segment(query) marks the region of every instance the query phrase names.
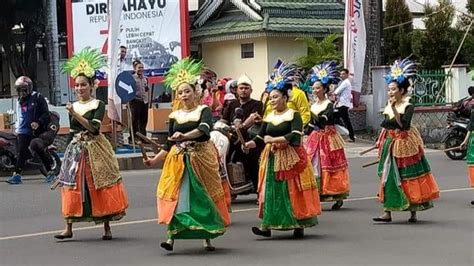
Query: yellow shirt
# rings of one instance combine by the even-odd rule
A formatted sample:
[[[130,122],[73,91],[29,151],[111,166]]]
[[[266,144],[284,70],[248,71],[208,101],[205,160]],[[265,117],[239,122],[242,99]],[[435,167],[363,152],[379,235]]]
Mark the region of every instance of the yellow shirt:
[[[305,95],[304,91],[297,87],[293,87],[292,91],[292,95],[290,99],[287,103],[288,108],[292,109],[300,113],[303,123],[304,127],[305,126],[309,123],[311,117],[310,112],[310,108],[308,100]],[[272,110],[272,108],[269,101],[267,101],[265,108],[264,119]],[[263,103],[265,104],[265,99]]]

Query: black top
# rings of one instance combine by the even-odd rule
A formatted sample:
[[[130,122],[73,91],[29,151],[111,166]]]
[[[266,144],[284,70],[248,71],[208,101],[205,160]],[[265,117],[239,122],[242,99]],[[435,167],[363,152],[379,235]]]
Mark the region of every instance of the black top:
[[[200,105],[194,110],[189,112],[181,110],[177,110],[173,112],[169,115],[169,130],[168,137],[170,137],[176,132],[186,133],[191,131],[197,129],[204,134],[192,140],[198,142],[202,142],[206,141],[210,139],[210,132],[212,128],[212,113],[210,108],[204,105]],[[168,139],[164,146],[164,150],[169,151],[176,142]]]
[[[396,117],[390,117],[385,111],[384,114],[384,119],[381,124],[381,127],[391,130],[399,129],[402,130],[409,130],[410,128],[411,122],[414,112],[415,107],[411,104],[408,104],[405,108],[403,114],[400,114],[400,118],[402,125],[402,127],[398,124],[395,118]],[[391,108],[389,105],[386,109]]]

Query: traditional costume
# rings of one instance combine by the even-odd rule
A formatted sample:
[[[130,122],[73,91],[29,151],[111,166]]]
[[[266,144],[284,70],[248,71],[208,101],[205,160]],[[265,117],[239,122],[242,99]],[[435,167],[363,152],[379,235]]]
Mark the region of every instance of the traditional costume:
[[[388,103],[383,113],[385,118],[381,124],[382,130],[378,138],[377,144],[379,153],[378,174],[380,178],[380,186],[378,197],[386,212],[395,211],[410,211],[414,213],[432,208],[433,206],[432,200],[439,198],[439,188],[431,172],[430,166],[424,154],[423,141],[417,129],[411,125],[412,118],[415,109],[408,96],[404,95],[399,103],[394,106],[400,115],[401,125],[397,123],[391,104]],[[397,60],[391,67],[390,73],[385,76],[386,83],[398,82],[400,89],[400,83],[408,81],[416,75],[416,67],[415,63],[407,59],[401,61]],[[390,221],[392,219],[374,218],[374,221]],[[409,221],[416,222],[416,218],[412,217]]]
[[[210,140],[210,131],[212,127],[212,116],[210,108],[204,105],[198,105],[195,109],[189,111],[182,108],[172,112],[169,116],[169,138],[176,132],[186,133],[196,129],[203,133],[195,139],[182,142],[175,142],[168,139],[163,150],[168,151],[157,189],[158,223],[168,225],[168,236],[170,240],[179,239],[212,239],[221,235],[226,231],[225,226],[230,224],[230,218],[226,204],[225,196],[218,170],[219,165],[217,152]],[[202,68],[202,63],[197,63],[189,59],[183,59],[174,64],[166,75],[165,83],[175,91],[182,83],[194,84]]]
[[[100,132],[101,122],[105,113],[105,104],[99,100],[92,98],[86,102],[77,101],[73,105],[74,111],[86,119],[93,130],[91,131],[82,126],[74,117],[70,117],[70,127],[69,144],[66,149],[62,166],[59,176],[59,180],[62,185],[61,193],[62,205],[62,213],[67,223],[86,221],[93,221],[97,223],[114,220],[119,220],[125,216],[125,211],[128,206],[128,201],[116,157],[112,147],[108,140]],[[99,51],[86,48],[67,61],[63,66],[63,70],[70,74],[72,78],[82,75],[94,80],[96,71],[105,65],[106,59]]]
[[[474,187],[474,137],[473,133],[474,129],[474,109],[471,109],[469,125],[468,124],[468,129],[470,132],[468,141],[467,145],[467,156],[468,172],[470,184],[471,187]],[[470,203],[474,205],[474,201],[470,201],[472,202]]]
[[[292,109],[288,108],[283,113],[271,112],[265,118],[258,136],[254,140],[257,146],[265,146],[260,158],[259,179],[258,187],[259,197],[259,216],[262,220],[260,228],[255,227],[251,228],[254,234],[265,236],[271,236],[271,230],[294,230],[294,237],[303,237],[303,228],[314,226],[317,222],[317,215],[321,214],[321,209],[317,187],[310,162],[302,145],[303,123],[300,114]],[[288,94],[285,87],[288,83],[292,83],[297,77],[295,66],[282,63],[275,71],[267,84],[267,91],[276,90],[283,91],[284,95]],[[280,143],[264,144],[264,137],[268,135],[274,137],[282,137],[286,138],[286,143]]]
[[[343,205],[343,200],[347,198],[349,194],[349,180],[348,165],[344,150],[344,141],[337,131],[334,125],[333,115],[334,107],[333,103],[327,98],[321,101],[316,98],[314,103],[311,107],[311,121],[307,130],[310,134],[306,143],[308,156],[312,163],[319,189],[320,200],[324,202],[337,201],[331,209],[338,209]],[[325,62],[312,67],[306,83],[310,86],[319,81],[323,86],[326,93],[330,84],[337,84],[340,80],[338,71],[334,62]]]

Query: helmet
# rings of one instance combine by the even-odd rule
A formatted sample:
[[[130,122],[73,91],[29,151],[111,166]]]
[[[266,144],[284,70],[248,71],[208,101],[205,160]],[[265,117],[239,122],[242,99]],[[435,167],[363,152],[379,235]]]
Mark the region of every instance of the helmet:
[[[29,77],[25,76],[20,76],[15,82],[15,89],[16,89],[18,94],[20,97],[24,97],[32,93],[33,89],[33,83],[31,79]]]

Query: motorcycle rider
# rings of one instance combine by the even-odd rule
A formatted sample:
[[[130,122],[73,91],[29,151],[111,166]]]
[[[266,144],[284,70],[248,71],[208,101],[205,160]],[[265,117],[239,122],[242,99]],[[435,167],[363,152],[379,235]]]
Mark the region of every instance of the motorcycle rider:
[[[247,75],[243,74],[237,81],[237,93],[238,99],[229,102],[227,108],[223,109],[222,121],[230,125],[230,124],[234,123],[235,127],[240,130],[245,141],[248,141],[258,134],[258,126],[261,122],[263,113],[263,102],[251,99],[252,87],[252,81]],[[257,188],[258,182],[258,161],[261,150],[257,149],[244,152],[241,148],[241,142],[230,146],[229,154],[235,152],[234,159],[243,163],[246,174],[246,179],[252,181],[255,189]]]
[[[50,120],[49,114],[48,105],[44,97],[33,89],[33,82],[28,76],[20,76],[15,83],[15,88],[18,95],[18,99],[16,111],[17,115],[17,120],[15,124],[17,139],[17,159],[14,173],[6,182],[10,184],[22,184],[21,174],[26,161],[30,156],[30,151],[38,154],[41,159],[44,166],[48,172],[45,182],[51,182],[56,178],[51,171],[51,157],[46,153],[46,148],[53,143],[57,131],[48,130],[48,124]]]
[[[465,118],[469,119],[470,117],[470,113],[472,105],[474,105],[474,86],[469,86],[468,91],[469,96],[462,99],[455,103],[453,108],[453,112],[463,118]]]

